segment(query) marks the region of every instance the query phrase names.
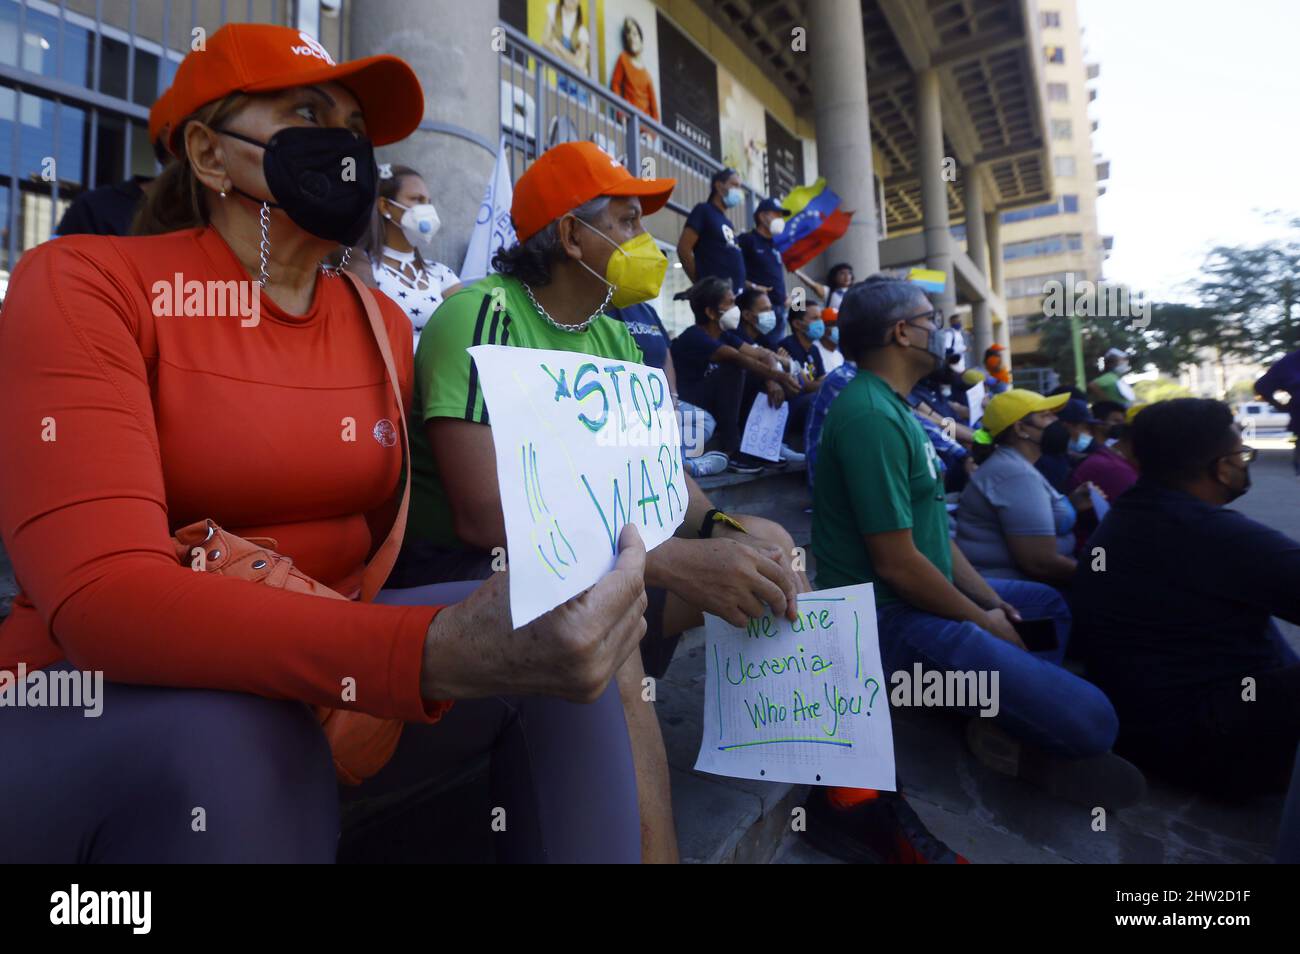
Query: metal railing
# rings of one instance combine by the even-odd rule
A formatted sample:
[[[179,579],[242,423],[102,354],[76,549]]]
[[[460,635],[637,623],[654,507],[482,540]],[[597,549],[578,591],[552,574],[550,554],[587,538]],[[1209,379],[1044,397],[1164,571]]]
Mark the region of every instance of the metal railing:
[[[666,207],[682,215],[710,196],[710,179],[725,164],[580,73],[576,72],[513,27],[501,23],[506,45],[499,58],[500,122],[514,181],[541,152],[562,141],[588,140],[596,143],[623,163],[635,176],[676,178],[678,184]],[[726,213],[737,233],[750,229],[753,211],[760,198],[749,186],[742,184],[746,200]]]

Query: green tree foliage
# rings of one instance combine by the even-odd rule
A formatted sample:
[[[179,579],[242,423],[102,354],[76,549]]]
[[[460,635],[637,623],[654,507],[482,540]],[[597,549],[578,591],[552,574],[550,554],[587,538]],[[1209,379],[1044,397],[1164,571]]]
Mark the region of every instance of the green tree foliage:
[[[1109,348],[1119,348],[1131,354],[1133,367],[1140,369],[1152,363],[1162,373],[1175,375],[1183,365],[1194,363],[1198,349],[1215,345],[1221,324],[1220,317],[1210,309],[1178,303],[1156,303],[1151,306],[1150,321],[1144,329],[1127,327],[1135,321],[1131,318],[1079,317],[1086,372],[1090,377],[1097,375],[1102,357]],[[1039,349],[1064,382],[1085,388],[1087,382],[1075,384],[1074,378],[1070,323],[1069,318],[1040,318],[1038,322],[1041,338]]]
[[[1079,317],[1087,376],[1096,376],[1102,354],[1113,346],[1131,353],[1135,369],[1151,365],[1171,376],[1209,350],[1218,358],[1267,363],[1300,346],[1300,218],[1283,219],[1275,212],[1267,218],[1285,223],[1289,233],[1281,239],[1252,245],[1218,246],[1210,252],[1193,287],[1196,304],[1155,303],[1147,327],[1129,330],[1132,318]],[[1039,350],[1065,382],[1085,386],[1074,378],[1069,318],[1039,318],[1032,325],[1042,334]]]

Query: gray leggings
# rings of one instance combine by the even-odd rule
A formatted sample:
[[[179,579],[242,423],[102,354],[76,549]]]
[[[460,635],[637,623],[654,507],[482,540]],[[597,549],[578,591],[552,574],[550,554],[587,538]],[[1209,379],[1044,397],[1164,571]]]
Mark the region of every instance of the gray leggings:
[[[74,708],[0,708],[0,862],[333,862],[339,841],[339,792],[325,738],[307,705],[224,691],[181,689],[104,683],[101,716],[90,719]],[[343,794],[348,799],[382,795],[439,775],[484,754],[491,754],[492,803],[506,809],[507,828],[493,838],[502,861],[639,862],[640,830],[635,773],[617,685],[612,684],[594,705],[579,705],[542,697],[460,701],[436,726],[408,725],[393,760],[377,776]],[[380,602],[427,606],[463,599],[475,584],[446,584],[380,593]]]

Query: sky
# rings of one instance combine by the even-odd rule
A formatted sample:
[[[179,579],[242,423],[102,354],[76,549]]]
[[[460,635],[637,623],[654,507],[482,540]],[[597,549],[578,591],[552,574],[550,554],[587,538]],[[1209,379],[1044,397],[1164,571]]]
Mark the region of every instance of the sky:
[[[1104,267],[1105,279],[1145,291],[1149,300],[1196,300],[1183,286],[1195,279],[1212,246],[1262,242],[1283,235],[1284,226],[1265,220],[1264,213],[1278,209],[1300,218],[1300,1],[1289,0],[1079,0],[1086,61],[1100,64],[1100,78],[1091,82],[1098,94],[1088,113],[1100,124],[1093,136],[1093,150],[1111,161],[1107,193],[1097,201],[1101,234],[1114,236],[1114,248]]]

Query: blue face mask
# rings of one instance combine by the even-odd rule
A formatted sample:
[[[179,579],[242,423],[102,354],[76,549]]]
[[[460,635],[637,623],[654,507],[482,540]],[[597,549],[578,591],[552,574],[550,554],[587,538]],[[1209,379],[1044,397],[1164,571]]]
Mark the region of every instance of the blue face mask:
[[[743,190],[739,187],[731,187],[723,198],[724,205],[728,208],[733,208],[739,205],[743,199]]]
[[[814,341],[821,339],[825,332],[825,322],[820,318],[807,323],[806,332],[807,337]]]
[[[1070,442],[1070,449],[1077,453],[1084,453],[1092,443],[1093,439],[1092,435],[1088,433],[1084,433]]]
[[[757,316],[757,327],[760,333],[766,335],[774,330],[776,323],[776,316],[774,311],[770,310],[761,312]]]
[[[838,346],[839,340],[839,330],[838,325],[831,328],[829,335],[829,340]]]

